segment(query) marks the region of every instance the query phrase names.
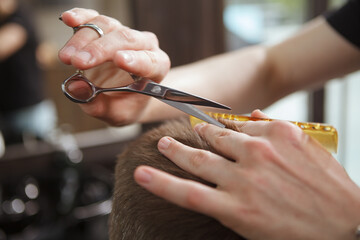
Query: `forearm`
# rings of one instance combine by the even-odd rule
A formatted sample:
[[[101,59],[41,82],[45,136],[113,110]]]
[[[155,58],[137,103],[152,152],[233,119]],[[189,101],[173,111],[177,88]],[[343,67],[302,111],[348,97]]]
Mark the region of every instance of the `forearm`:
[[[164,79],[163,84],[221,102],[230,106],[235,113],[246,113],[256,108],[264,108],[279,99],[295,91],[316,88],[322,85],[328,80],[354,71],[360,68],[360,51],[350,44],[339,35],[320,17],[307,24],[294,36],[278,44],[269,47],[257,46],[221,55],[192,64],[171,70],[168,76]],[[175,117],[181,114],[180,112],[152,99],[149,104],[141,119],[142,122],[158,120]]]
[[[278,44],[269,48],[269,55],[275,69],[274,70],[277,74],[276,84],[280,87],[280,95],[285,95],[294,91],[306,89],[312,89],[320,87],[328,80],[340,77],[360,69],[360,52],[358,48],[351,44],[330,26],[322,16],[305,25],[298,33]]]
[[[268,80],[271,76],[271,70],[267,60],[267,49],[262,46],[257,46],[220,55],[194,63],[172,69],[165,79],[162,82],[162,84],[207,98],[211,99],[230,106],[233,112],[242,113],[251,111],[254,107],[262,107],[267,105],[271,102],[268,85]],[[143,122],[161,120],[169,118],[173,118],[182,115],[180,111],[167,106],[161,102],[155,99],[151,99],[149,104],[145,111],[141,121]],[[216,109],[207,109],[210,111],[220,111]]]

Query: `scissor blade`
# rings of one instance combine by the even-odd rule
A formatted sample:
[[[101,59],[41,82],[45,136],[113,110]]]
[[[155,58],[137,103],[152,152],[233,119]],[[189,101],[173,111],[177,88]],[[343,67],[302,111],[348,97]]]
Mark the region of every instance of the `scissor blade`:
[[[194,95],[174,89],[168,88],[163,98],[167,100],[173,101],[186,103],[188,104],[205,106],[210,107],[225,109],[230,110],[231,108],[227,106],[208,99]]]
[[[184,92],[171,88],[158,84],[147,78],[141,78],[140,80],[136,80],[134,83],[127,86],[129,90],[143,94],[149,95],[156,98],[179,102],[195,105],[199,105],[204,106],[217,108],[226,109],[230,110],[231,108],[227,106],[208,99],[197,96]]]
[[[189,104],[178,102],[171,101],[159,98],[159,100],[186,113],[200,119],[204,121],[215,125],[219,127],[224,128],[225,126],[211,117],[206,114],[195,107]]]

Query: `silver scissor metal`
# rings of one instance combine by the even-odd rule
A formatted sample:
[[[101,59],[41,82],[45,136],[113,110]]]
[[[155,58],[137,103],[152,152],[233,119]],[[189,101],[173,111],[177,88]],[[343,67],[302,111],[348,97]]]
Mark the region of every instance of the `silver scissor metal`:
[[[87,103],[91,101],[99,94],[105,92],[112,92],[116,91],[123,92],[133,92],[148,95],[156,98],[161,101],[186,113],[202,120],[220,127],[224,127],[225,126],[192,105],[197,105],[217,108],[230,110],[231,108],[225,105],[197,96],[181,91],[158,84],[147,78],[143,78],[130,74],[134,81],[134,82],[126,86],[110,88],[105,88],[97,87],[84,76],[82,71],[77,71],[76,73],[64,81],[62,85],[62,90],[67,97],[74,102],[79,103]]]

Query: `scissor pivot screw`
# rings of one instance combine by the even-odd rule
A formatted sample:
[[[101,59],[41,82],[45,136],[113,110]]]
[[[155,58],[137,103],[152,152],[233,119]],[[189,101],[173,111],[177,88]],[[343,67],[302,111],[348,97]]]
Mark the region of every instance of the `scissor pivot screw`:
[[[152,92],[156,94],[157,94],[161,93],[161,87],[159,86],[155,86],[151,89],[151,93]]]

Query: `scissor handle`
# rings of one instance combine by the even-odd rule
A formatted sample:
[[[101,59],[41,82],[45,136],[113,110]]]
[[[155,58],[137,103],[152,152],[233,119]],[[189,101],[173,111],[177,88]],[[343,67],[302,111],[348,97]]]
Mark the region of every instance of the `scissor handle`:
[[[82,71],[77,71],[77,72],[65,80],[62,84],[62,90],[64,93],[66,97],[67,97],[72,101],[78,103],[87,103],[94,99],[97,93],[96,88],[88,79],[84,76]]]

